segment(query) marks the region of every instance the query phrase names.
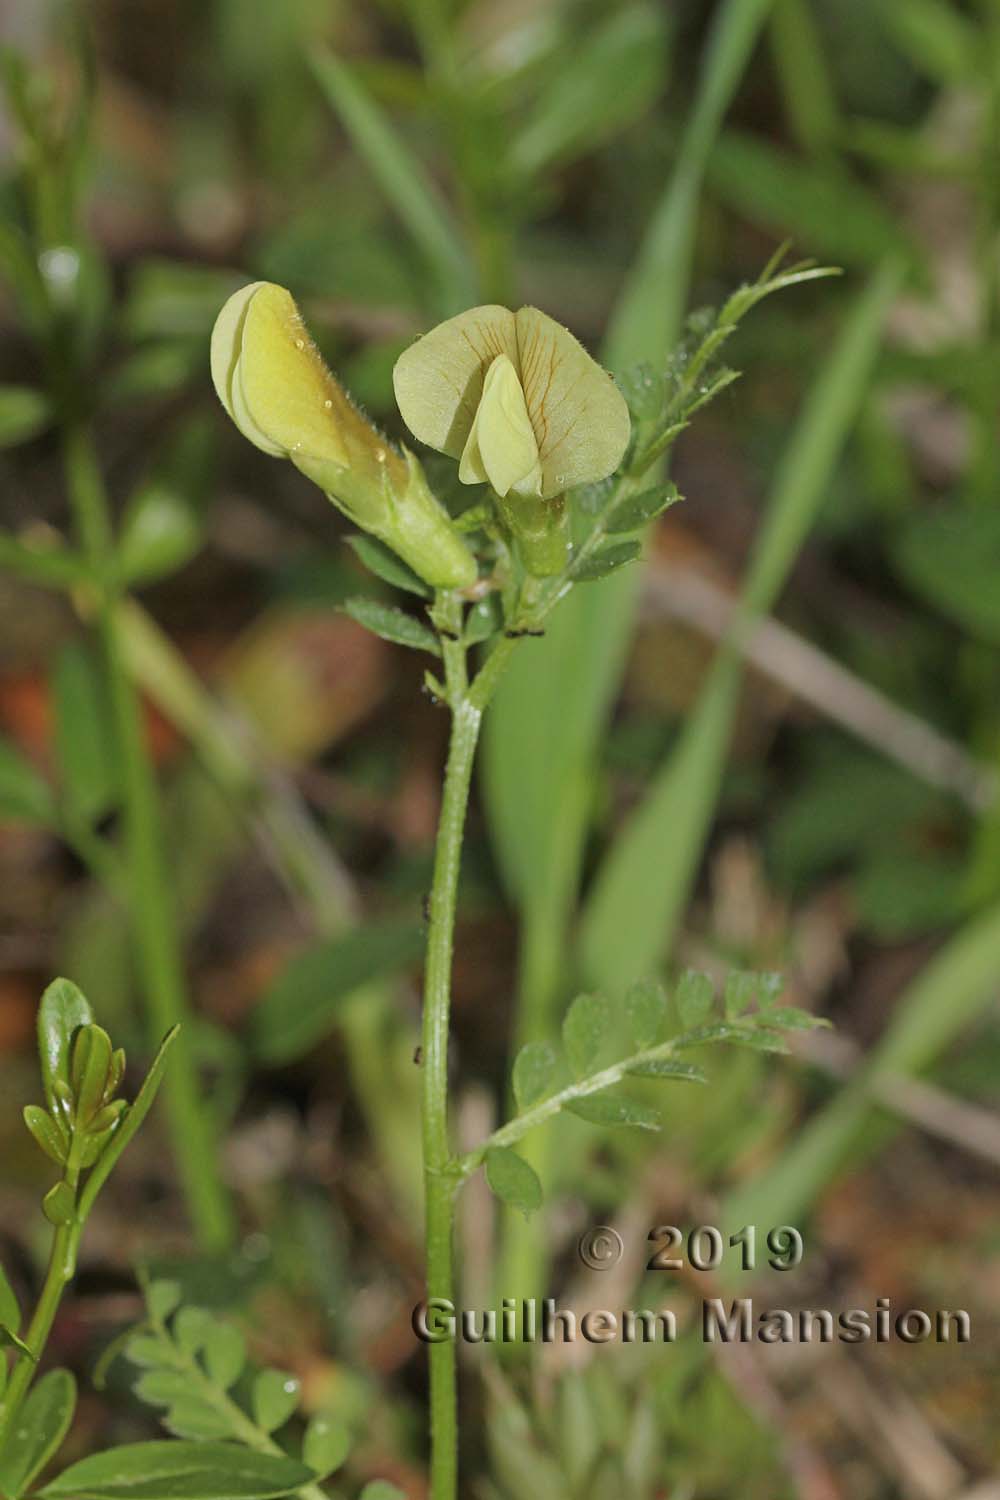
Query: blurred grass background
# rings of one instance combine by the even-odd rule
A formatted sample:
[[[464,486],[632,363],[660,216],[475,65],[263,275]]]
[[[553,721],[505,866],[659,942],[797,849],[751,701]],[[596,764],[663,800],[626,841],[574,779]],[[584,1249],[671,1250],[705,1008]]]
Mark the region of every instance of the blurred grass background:
[[[563,1123],[535,1158],[552,1196],[542,1230],[504,1226],[500,1262],[489,1204],[470,1196],[463,1228],[466,1304],[523,1287],[583,1298],[571,1247],[586,1223],[617,1223],[633,1253],[601,1305],[666,1295],[655,1278],[639,1289],[645,1230],[658,1222],[797,1223],[807,1239],[803,1270],[761,1282],[762,1303],[969,1307],[976,1335],[971,1347],[752,1350],[719,1362],[695,1340],[670,1352],[596,1351],[588,1364],[499,1368],[474,1350],[464,1378],[466,1467],[477,1495],[802,1496],[985,1496],[997,1449],[1000,869],[996,768],[1000,722],[1000,238],[1000,7],[995,0],[731,0],[718,4],[282,0],[130,0],[82,5],[10,0],[3,9],[5,112],[0,119],[0,507],[0,1010],[3,1251],[28,1286],[38,1272],[26,1223],[39,1171],[18,1110],[33,1094],[30,1034],[39,987],[57,970],[74,976],[116,1035],[143,1048],[122,894],[116,784],[99,673],[58,562],[67,521],[45,335],[59,325],[133,555],[128,641],[162,785],[201,1063],[242,1230],[227,1260],[186,1262],[192,1294],[244,1317],[263,1355],[299,1372],[310,1409],[335,1408],[364,1434],[354,1466],[422,1493],[421,1363],[408,1324],[420,1288],[414,1070],[421,897],[428,880],[444,727],[408,654],[367,637],[336,605],[367,583],[322,496],[242,443],[216,408],[207,376],[206,339],[222,299],[251,276],[288,284],[345,385],[398,438],[389,374],[398,352],[430,323],[479,299],[535,303],[565,322],[621,376],[643,361],[655,380],[691,309],[720,302],[785,240],[846,274],[768,301],[745,322],[730,357],[744,375],[680,440],[672,473],[687,501],[659,524],[642,571],[578,592],[542,643],[527,645],[494,713],[464,872],[454,1023],[459,1128],[474,1142],[502,1110],[510,1039],[546,1036],[579,983],[615,988],[658,967],[781,969],[792,1000],[835,1021],[791,1063],[742,1054],[714,1063],[715,1087],[670,1099],[668,1132],[652,1146]],[[168,1157],[149,1139],[93,1225],[77,1296],[58,1326],[59,1357],[83,1368],[133,1307],[130,1257],[173,1259],[191,1248]],[[82,1409],[78,1450],[147,1428],[124,1388]],[[762,619],[739,647],[723,641],[737,600]],[[693,1305],[697,1279],[669,1292],[679,1312]]]

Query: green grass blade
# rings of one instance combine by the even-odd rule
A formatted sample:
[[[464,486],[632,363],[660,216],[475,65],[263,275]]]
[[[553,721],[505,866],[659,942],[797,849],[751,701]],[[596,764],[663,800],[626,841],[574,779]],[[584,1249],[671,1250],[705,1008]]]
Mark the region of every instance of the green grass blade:
[[[705,165],[727,110],[774,0],[729,0],[720,11],[709,38],[695,105],[672,175],[611,320],[604,358],[617,371],[644,359],[660,360],[677,339],[688,293],[697,204]]]
[[[514,1048],[553,1030],[553,1009],[567,980],[567,930],[579,887],[598,745],[620,682],[641,579],[637,567],[573,592],[554,615],[544,640],[526,643],[508,671],[485,725],[484,778],[487,811],[506,882],[522,913],[521,968]],[[602,357],[611,368],[621,370],[642,361],[663,362],[678,338],[689,292],[695,223],[705,163],[773,0],[725,0],[711,33],[694,108],[675,166],[613,315]],[[508,1215],[500,1288],[526,1295],[540,1291],[544,1282],[537,1235]],[[554,1127],[544,1141],[530,1142],[524,1154],[548,1178],[540,1153],[553,1154]]]
[[[817,23],[808,0],[776,0],[770,26],[770,41],[778,82],[784,99],[785,109],[792,135],[805,150],[817,154],[825,153],[835,146],[840,136],[840,121],[837,101]]]
[[[648,794],[610,850],[598,872],[581,923],[581,959],[585,984],[617,989],[654,971],[671,945],[701,856],[717,797],[741,676],[732,645],[723,649],[679,742],[654,780]],[[864,292],[808,400],[784,460],[744,586],[741,607],[749,615],[771,609],[816,514],[867,387],[879,346],[884,317],[900,283],[900,268],[892,261],[879,270]]]
[[[348,67],[329,51],[311,53],[310,65],[326,97],[387,198],[421,252],[434,276],[437,311],[443,316],[458,312],[477,301],[476,277],[459,235],[427,174],[375,102]]]
[[[879,1080],[915,1073],[927,1067],[996,996],[1000,969],[1000,907],[995,906],[969,921],[921,972],[897,1002],[892,1021],[861,1072],[797,1134],[792,1144],[771,1168],[737,1191],[727,1204],[723,1222],[796,1223],[796,1216],[806,1212],[847,1158],[882,1144],[883,1132],[871,1129],[872,1116],[878,1109],[875,1086]]]

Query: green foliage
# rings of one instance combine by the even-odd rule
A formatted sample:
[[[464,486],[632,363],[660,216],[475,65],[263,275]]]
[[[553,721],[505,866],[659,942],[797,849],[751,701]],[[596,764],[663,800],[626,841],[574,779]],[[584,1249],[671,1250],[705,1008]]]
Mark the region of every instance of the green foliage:
[[[0,1452],[0,1491],[10,1500],[17,1500],[30,1489],[35,1479],[59,1450],[71,1424],[76,1404],[76,1382],[68,1370],[54,1369],[39,1378],[27,1396],[16,1423]]]
[[[280,1064],[302,1055],[328,1033],[345,1001],[369,981],[406,967],[418,959],[425,941],[422,925],[405,919],[370,923],[322,943],[296,956],[284,969],[259,1002],[253,1014],[252,1037],[259,1056],[271,1064]]]
[[[485,1171],[487,1183],[494,1195],[508,1206],[522,1212],[527,1219],[542,1206],[543,1188],[533,1168],[515,1152],[506,1147],[495,1147],[487,1150],[485,1157]]]
[[[358,597],[346,600],[342,606],[343,612],[375,634],[392,643],[440,656],[441,650],[437,637],[431,629],[416,618],[393,606],[384,605],[370,598]]]
[[[224,1495],[229,1500],[269,1500],[300,1488],[312,1478],[311,1470],[283,1455],[252,1451],[232,1443],[151,1441],[117,1447],[82,1459],[63,1472],[40,1492],[44,1497],[74,1497],[78,1500],[118,1500],[130,1495],[139,1500],[217,1500]]]

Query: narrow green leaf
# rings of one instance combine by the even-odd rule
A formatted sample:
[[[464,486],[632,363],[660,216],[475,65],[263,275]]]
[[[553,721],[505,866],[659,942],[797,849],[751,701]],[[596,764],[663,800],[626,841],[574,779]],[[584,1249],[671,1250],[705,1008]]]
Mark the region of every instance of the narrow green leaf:
[[[406,1500],[405,1494],[394,1485],[384,1480],[376,1480],[367,1484],[361,1493],[359,1500]]]
[[[569,1101],[564,1108],[589,1123],[604,1126],[625,1126],[657,1131],[661,1126],[661,1117],[657,1111],[626,1096],[608,1090],[604,1092],[585,1096]]]
[[[878,195],[835,168],[797,158],[756,136],[731,130],[713,150],[708,179],[716,192],[746,217],[779,233],[793,235],[808,253],[865,269],[889,255],[916,270],[922,263],[914,243],[896,216]]]
[[[429,652],[435,655],[441,654],[438,638],[430,628],[414,617],[395,607],[383,604],[369,598],[358,596],[345,601],[341,607],[342,611],[378,636],[392,643]]]
[[[267,1369],[260,1372],[254,1381],[252,1389],[252,1406],[255,1423],[269,1434],[283,1426],[295,1411],[299,1401],[300,1383],[292,1374],[276,1369]]]
[[[57,660],[53,683],[55,722],[54,739],[63,795],[70,815],[89,827],[113,806],[117,788],[116,758],[110,726],[110,711],[103,678],[93,653],[81,642],[72,642],[61,651]]]
[[[69,1050],[72,1037],[79,1027],[92,1023],[94,1019],[89,1003],[78,988],[69,979],[57,978],[46,989],[41,1000],[37,1020],[38,1048],[45,1093],[50,1109],[54,1109],[56,1103],[54,1089],[57,1080],[67,1086],[69,1082]]]
[[[486,1178],[491,1191],[508,1206],[521,1212],[527,1219],[541,1207],[543,1200],[542,1184],[531,1165],[514,1151],[505,1147],[493,1147],[486,1152],[485,1163]]]
[[[732,645],[721,650],[679,741],[656,776],[649,792],[616,840],[595,876],[581,926],[583,973],[588,983],[611,986],[655,970],[672,941],[698,866],[716,800],[738,696],[742,668]],[[742,604],[749,615],[771,609],[822,501],[865,392],[877,354],[883,321],[900,283],[900,268],[891,262],[880,269],[859,300],[810,395],[783,461],[743,589]],[[670,861],[661,879],[649,880],[650,869],[662,869],[662,850],[670,846]]]
[[[666,16],[654,5],[636,4],[612,7],[593,29],[574,39],[573,66],[546,68],[540,78],[540,92],[518,127],[510,148],[510,166],[531,181],[553,164],[580,154],[636,118],[656,95],[663,75],[668,34]]]
[[[978,74],[982,60],[982,30],[946,0],[880,0],[874,10],[897,44],[928,77],[944,84],[967,85],[970,79]]]
[[[525,1045],[516,1056],[512,1072],[512,1087],[519,1112],[524,1111],[553,1091],[558,1059],[554,1046],[546,1042],[533,1042]]]
[[[674,483],[664,483],[624,498],[615,505],[604,520],[605,529],[610,534],[621,534],[639,529],[659,516],[682,499]]]
[[[759,1025],[748,1024],[743,1026],[734,1026],[726,1040],[749,1049],[777,1055],[786,1055],[789,1051],[788,1042],[781,1032]]]
[[[202,544],[202,526],[197,512],[179,491],[158,479],[140,489],[130,502],[125,512],[117,553],[119,579],[127,586],[142,586],[167,576],[179,569],[196,554]]]
[[[578,583],[598,580],[604,578],[638,558],[641,552],[641,544],[637,541],[630,541],[607,546],[584,558],[572,570],[572,578]]]
[[[708,1078],[702,1069],[695,1065],[682,1062],[672,1058],[654,1058],[640,1060],[628,1066],[626,1072],[632,1076],[659,1079],[673,1079],[708,1084]]]
[[[51,403],[44,393],[29,387],[3,384],[0,388],[0,449],[5,449],[30,440],[46,429],[52,419]]]
[[[259,1057],[278,1065],[301,1055],[327,1035],[345,1001],[369,981],[407,967],[421,956],[426,939],[422,926],[411,921],[388,920],[369,924],[326,941],[292,959],[256,1007],[252,1020],[252,1039]]]
[[[709,975],[688,969],[679,979],[674,994],[674,1002],[682,1027],[689,1028],[700,1025],[711,1012],[715,1002],[715,988]]]
[[[314,73],[322,89],[386,197],[426,259],[434,275],[439,310],[443,316],[460,311],[476,302],[476,279],[466,253],[448,214],[426,172],[352,71],[330,52],[317,50],[309,59]]]
[[[129,1143],[137,1132],[151,1107],[158,1091],[167,1062],[169,1050],[180,1029],[175,1026],[163,1039],[135,1100],[122,1117],[110,1141],[88,1176],[80,1197],[80,1218],[85,1221],[101,1188]]]
[[[625,1007],[630,1033],[637,1047],[641,1050],[651,1047],[660,1039],[667,1019],[668,1009],[666,993],[662,984],[655,980],[641,980],[632,985],[626,994]]]
[[[562,1033],[565,1050],[571,1069],[578,1078],[592,1072],[610,1027],[610,1010],[607,1001],[603,995],[585,994],[577,997],[570,1006],[563,1023]]]
[[[0,1493],[10,1500],[16,1500],[29,1489],[36,1478],[58,1451],[71,1425],[76,1403],[76,1382],[70,1372],[56,1368],[42,1376],[32,1387],[6,1439],[0,1459]]]
[[[89,1456],[72,1465],[42,1490],[42,1495],[77,1500],[221,1500],[270,1500],[312,1481],[312,1471],[287,1457],[261,1453],[233,1443],[162,1440],[125,1445]]]
[[[34,823],[51,827],[57,823],[57,812],[54,798],[47,782],[7,739],[0,737],[0,814],[3,818]]]
[[[16,1334],[19,1330],[21,1319],[20,1307],[17,1297],[2,1265],[0,1265],[0,1324]]]
[[[426,599],[432,598],[433,590],[408,565],[378,539],[364,534],[347,538],[348,543],[368,569],[378,577],[394,587]]]
[[[303,1438],[302,1451],[303,1462],[315,1473],[317,1479],[322,1480],[338,1470],[345,1463],[351,1448],[350,1433],[344,1424],[322,1415],[316,1415],[310,1419]]]
[[[694,108],[689,117],[676,162],[611,321],[606,358],[613,369],[621,370],[646,358],[657,365],[663,362],[680,329],[689,283],[695,219],[706,160],[774,0],[727,0],[715,14],[699,74]]]

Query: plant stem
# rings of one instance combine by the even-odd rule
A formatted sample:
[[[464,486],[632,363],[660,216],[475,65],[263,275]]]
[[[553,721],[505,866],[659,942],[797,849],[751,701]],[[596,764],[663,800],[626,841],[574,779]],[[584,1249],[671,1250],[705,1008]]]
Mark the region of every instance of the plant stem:
[[[454,1301],[453,1241],[455,1200],[459,1181],[451,1150],[448,1120],[448,1049],[454,928],[463,837],[475,755],[483,714],[516,643],[507,639],[497,644],[470,687],[464,645],[443,635],[442,643],[448,699],[452,714],[450,741],[436,842],[425,975],[422,1041],[423,1084],[422,1113],[424,1163],[427,1298]],[[430,1500],[453,1500],[457,1493],[457,1404],[455,1344],[446,1340],[429,1346],[431,1461]],[[461,634],[461,605],[447,599],[439,606],[441,619]]]
[[[24,1340],[29,1353],[19,1352],[5,1392],[0,1401],[0,1452],[33,1379],[52,1327],[64,1291],[74,1274],[77,1248],[82,1228],[82,1221],[75,1217],[67,1224],[61,1224],[55,1228],[44,1283]],[[79,1177],[79,1165],[72,1155],[65,1168],[63,1180],[75,1193]]]
[[[100,591],[98,626],[105,662],[122,793],[132,922],[151,1035],[155,1042],[178,1022],[183,1026],[164,1088],[172,1144],[197,1240],[204,1252],[219,1252],[231,1245],[236,1227],[232,1207],[217,1172],[213,1133],[204,1107],[194,1059],[191,1017],[165,856],[156,778],[144,739],[140,702],[124,662],[119,619],[120,587],[115,576],[110,509],[89,433],[80,425],[70,424],[65,431],[64,449],[67,480],[78,533]]]

